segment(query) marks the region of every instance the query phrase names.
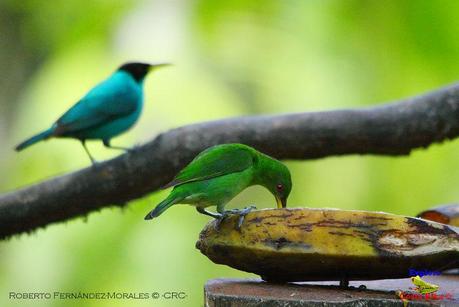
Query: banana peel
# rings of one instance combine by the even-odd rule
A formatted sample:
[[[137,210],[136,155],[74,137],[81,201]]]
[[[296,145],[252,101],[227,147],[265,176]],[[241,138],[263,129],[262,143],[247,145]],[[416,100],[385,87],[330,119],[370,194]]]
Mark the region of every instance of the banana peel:
[[[213,262],[260,275],[264,280],[280,282],[331,280],[365,280],[409,277],[409,269],[445,270],[459,267],[459,233],[458,228],[426,220],[380,212],[356,211],[331,209],[283,208],[251,211],[247,214],[241,227],[237,227],[239,215],[231,215],[219,223],[213,221],[207,224],[200,234],[196,247]]]

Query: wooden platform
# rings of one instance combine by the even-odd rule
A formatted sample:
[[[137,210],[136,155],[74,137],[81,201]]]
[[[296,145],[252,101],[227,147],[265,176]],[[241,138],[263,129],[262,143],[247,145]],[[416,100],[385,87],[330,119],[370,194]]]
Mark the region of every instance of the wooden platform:
[[[214,279],[208,281],[205,287],[205,306],[212,307],[234,307],[261,306],[259,307],[286,306],[292,307],[301,306],[398,306],[403,306],[401,299],[396,296],[395,291],[400,290],[406,293],[416,293],[409,287],[414,287],[409,279],[400,279],[365,281],[351,281],[349,289],[341,289],[336,282],[319,282],[276,284],[267,283],[258,279]],[[441,287],[436,295],[446,295],[452,299],[435,300],[422,298],[409,301],[408,306],[459,306],[459,275],[443,275],[439,276],[429,276],[424,279]]]

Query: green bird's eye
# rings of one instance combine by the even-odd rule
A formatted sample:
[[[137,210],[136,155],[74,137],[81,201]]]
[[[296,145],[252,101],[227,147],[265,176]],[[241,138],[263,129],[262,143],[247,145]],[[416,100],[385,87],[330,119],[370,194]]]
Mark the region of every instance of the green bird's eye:
[[[279,192],[283,191],[284,187],[282,184],[277,184],[277,186],[276,187]]]

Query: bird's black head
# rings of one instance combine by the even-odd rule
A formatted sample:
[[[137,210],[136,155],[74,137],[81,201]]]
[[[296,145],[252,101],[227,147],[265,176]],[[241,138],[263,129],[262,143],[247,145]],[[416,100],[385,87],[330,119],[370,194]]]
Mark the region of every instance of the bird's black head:
[[[121,70],[126,72],[130,74],[135,80],[139,82],[143,80],[148,73],[148,72],[157,67],[169,65],[170,64],[152,64],[144,63],[133,62],[129,63],[126,63],[121,66],[120,66],[118,70]]]
[[[149,72],[151,65],[146,63],[124,63],[118,70],[124,71],[128,73],[137,81],[142,81],[148,72]]]

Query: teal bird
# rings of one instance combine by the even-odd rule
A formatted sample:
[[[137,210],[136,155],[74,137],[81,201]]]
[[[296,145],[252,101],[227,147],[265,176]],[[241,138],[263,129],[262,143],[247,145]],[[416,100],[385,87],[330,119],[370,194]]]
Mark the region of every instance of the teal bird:
[[[148,72],[153,69],[169,64],[164,64],[126,63],[118,68],[110,77],[96,86],[92,89],[72,107],[66,112],[48,129],[28,139],[17,146],[15,151],[20,151],[31,145],[43,140],[53,137],[66,138],[73,138],[80,140],[92,163],[96,163],[85,145],[86,140],[95,139],[102,140],[105,147],[117,149],[130,150],[126,148],[114,146],[110,145],[110,140],[114,137],[124,132],[133,126],[138,119],[142,110],[143,100],[143,81]]]
[[[224,211],[225,205],[238,194],[248,187],[254,185],[261,185],[270,191],[276,199],[278,208],[285,207],[292,187],[290,172],[284,164],[248,146],[241,144],[224,144],[208,148],[200,154],[189,164],[168,184],[163,188],[174,187],[168,197],[157,205],[144,219],[148,220],[157,217],[174,204],[189,204],[195,206],[198,212],[217,218],[223,218],[227,212],[232,213],[236,212],[246,214],[247,210],[240,210]],[[217,213],[213,213],[203,209],[210,206],[217,206]]]

